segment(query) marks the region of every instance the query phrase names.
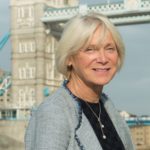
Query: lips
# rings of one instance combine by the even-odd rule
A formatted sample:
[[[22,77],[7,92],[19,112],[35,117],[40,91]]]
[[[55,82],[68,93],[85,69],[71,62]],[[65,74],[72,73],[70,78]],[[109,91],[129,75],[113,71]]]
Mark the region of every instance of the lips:
[[[94,71],[102,72],[109,71],[111,69],[107,67],[108,68],[93,68]]]

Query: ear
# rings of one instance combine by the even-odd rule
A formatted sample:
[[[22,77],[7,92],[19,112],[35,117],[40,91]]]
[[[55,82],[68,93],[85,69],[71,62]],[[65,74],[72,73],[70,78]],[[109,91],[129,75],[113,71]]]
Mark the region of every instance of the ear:
[[[68,76],[70,79],[70,73],[72,69],[72,60],[70,56],[66,61],[66,65],[68,73],[69,73]]]
[[[69,67],[70,66],[71,68],[72,64],[72,57],[69,57],[66,62],[67,66]]]

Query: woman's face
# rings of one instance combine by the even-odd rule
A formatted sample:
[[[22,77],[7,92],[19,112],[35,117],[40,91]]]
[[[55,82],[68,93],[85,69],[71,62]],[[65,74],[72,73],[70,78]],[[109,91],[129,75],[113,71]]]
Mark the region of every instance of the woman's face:
[[[117,70],[118,60],[118,54],[115,43],[113,40],[111,35],[110,32],[106,32],[106,33],[103,40],[99,47],[97,47],[97,40],[100,35],[102,29],[99,26],[95,32],[93,35],[93,36],[87,49],[82,49],[74,56],[70,59],[70,64],[72,65],[73,69],[71,75],[71,77],[75,78],[77,80],[81,80],[85,83],[92,85],[100,85],[102,86],[106,84],[112,79],[115,74]]]

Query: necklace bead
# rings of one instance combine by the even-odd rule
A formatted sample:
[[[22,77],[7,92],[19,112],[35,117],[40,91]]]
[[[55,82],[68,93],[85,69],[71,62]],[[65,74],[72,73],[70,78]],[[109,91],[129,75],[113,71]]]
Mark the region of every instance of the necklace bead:
[[[107,136],[103,135],[103,139],[106,139],[106,137]]]
[[[105,125],[101,124],[101,127],[104,128],[104,126]]]

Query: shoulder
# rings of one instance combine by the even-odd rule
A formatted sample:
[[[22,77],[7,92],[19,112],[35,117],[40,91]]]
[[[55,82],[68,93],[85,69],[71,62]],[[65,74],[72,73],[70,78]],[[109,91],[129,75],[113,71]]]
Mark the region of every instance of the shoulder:
[[[36,107],[34,111],[37,113],[35,114],[39,114],[38,115],[43,113],[46,114],[53,113],[53,112],[55,113],[57,109],[57,114],[60,110],[61,111],[66,109],[63,109],[67,107],[66,98],[65,100],[65,95],[67,94],[65,90],[62,88],[60,88],[58,89],[51,95],[44,100],[43,101],[40,105]],[[69,96],[68,94],[67,96]]]
[[[37,108],[32,111],[32,115],[29,122],[26,133],[25,137],[26,145],[27,149],[37,149],[42,149],[44,148],[49,149],[53,149],[57,148],[55,143],[58,143],[59,140],[59,145],[57,145],[62,147],[62,145],[65,146],[68,144],[64,143],[69,141],[65,139],[68,139],[70,134],[70,128],[71,126],[68,118],[69,110],[65,102],[65,98],[63,92],[65,91],[58,89],[55,93],[45,99]],[[52,138],[51,139],[51,140],[48,139]],[[66,148],[61,148],[64,149]],[[36,135],[36,139],[35,137]]]
[[[60,128],[59,124],[62,124],[60,125],[65,127],[63,128],[68,128],[69,122],[69,117],[70,111],[68,106],[66,102],[64,101],[66,101],[65,97],[63,93],[66,91],[59,89],[52,94],[52,95],[48,97],[37,107],[33,109],[31,113],[31,117],[29,123],[29,127],[27,127],[31,129],[35,128],[35,125],[37,126],[36,128],[40,129],[40,130],[45,126],[46,128],[48,124],[48,128],[51,128],[51,124],[52,126],[53,124],[54,128]]]

